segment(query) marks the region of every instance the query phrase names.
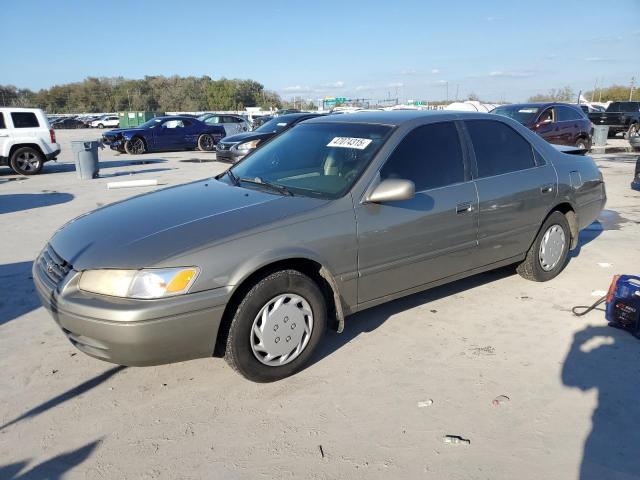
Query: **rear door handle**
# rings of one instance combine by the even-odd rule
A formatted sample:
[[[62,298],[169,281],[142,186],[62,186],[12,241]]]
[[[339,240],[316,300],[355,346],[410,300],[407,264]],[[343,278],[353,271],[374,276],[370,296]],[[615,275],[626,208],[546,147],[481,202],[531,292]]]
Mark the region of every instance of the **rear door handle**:
[[[460,214],[473,211],[473,202],[462,202],[457,204],[456,209],[456,214]]]
[[[544,194],[553,192],[553,189],[554,185],[552,184],[548,184],[543,186],[540,188],[541,193],[543,193]]]

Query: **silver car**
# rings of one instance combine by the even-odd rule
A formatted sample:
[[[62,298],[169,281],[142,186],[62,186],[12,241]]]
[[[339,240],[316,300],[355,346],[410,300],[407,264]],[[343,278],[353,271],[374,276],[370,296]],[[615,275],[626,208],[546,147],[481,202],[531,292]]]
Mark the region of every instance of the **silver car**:
[[[33,277],[41,300],[73,345],[91,356],[125,365],[151,365],[222,354],[239,373],[254,381],[273,381],[295,373],[308,362],[329,326],[342,332],[347,315],[403,296],[512,263],[527,280],[546,281],[555,277],[567,264],[569,251],[578,245],[578,233],[597,218],[607,199],[602,177],[591,158],[563,153],[514,120],[494,115],[471,113],[398,111],[319,117],[299,124],[265,144],[220,176],[147,194],[105,207],[68,223],[53,236],[34,264]]]
[[[222,125],[226,132],[226,136],[233,135],[252,130],[251,129],[251,125],[248,120],[238,115],[228,114],[207,113],[199,116],[198,119],[209,125]]]

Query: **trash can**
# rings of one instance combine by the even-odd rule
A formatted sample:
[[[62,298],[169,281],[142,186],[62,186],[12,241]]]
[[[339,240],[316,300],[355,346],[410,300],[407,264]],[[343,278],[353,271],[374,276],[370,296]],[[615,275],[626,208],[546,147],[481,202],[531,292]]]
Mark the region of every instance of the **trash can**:
[[[593,142],[595,146],[605,146],[607,142],[609,126],[603,125],[594,125],[594,131]]]
[[[72,141],[71,144],[74,157],[75,165],[78,178],[84,180],[93,179],[98,177],[99,169],[98,149],[100,142],[96,141]]]

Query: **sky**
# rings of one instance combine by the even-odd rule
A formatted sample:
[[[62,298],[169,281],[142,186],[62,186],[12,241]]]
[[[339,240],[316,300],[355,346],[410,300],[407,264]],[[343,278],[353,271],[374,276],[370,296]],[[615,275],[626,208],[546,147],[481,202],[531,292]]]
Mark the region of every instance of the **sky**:
[[[570,85],[575,92],[593,89],[594,85],[629,84],[633,75],[640,84],[640,0],[552,0],[519,1],[509,0],[458,0],[450,1],[356,0],[184,1],[66,0],[56,2],[35,0],[3,0],[0,16],[4,41],[0,56],[0,83],[34,89],[83,80],[86,76],[140,78],[146,75],[187,75],[254,79],[286,98],[297,96],[314,100],[328,96],[379,100],[398,96],[402,100],[433,100],[463,98],[472,93],[487,101],[522,101],[534,94]]]

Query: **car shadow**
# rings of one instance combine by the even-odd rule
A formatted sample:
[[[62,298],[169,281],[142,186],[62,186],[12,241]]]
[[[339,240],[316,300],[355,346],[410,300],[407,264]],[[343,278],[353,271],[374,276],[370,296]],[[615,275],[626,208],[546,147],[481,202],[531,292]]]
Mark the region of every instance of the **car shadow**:
[[[592,415],[592,428],[584,444],[580,480],[623,479],[639,478],[640,473],[640,456],[637,451],[640,444],[640,430],[635,423],[640,416],[640,352],[637,339],[625,331],[605,326],[589,326],[575,334],[571,347],[563,365],[561,376],[562,382],[566,385],[585,392],[593,389],[597,390],[598,404]]]
[[[105,174],[100,174],[98,178],[109,178],[123,176],[128,176],[149,173],[156,173],[164,171],[176,170],[173,168],[153,168],[151,169],[147,169],[131,171],[124,171]]]
[[[33,262],[29,261],[0,265],[0,282],[2,291],[7,294],[0,296],[0,325],[4,325],[8,322],[40,307],[40,303],[35,292],[35,288],[32,279],[31,270]]]
[[[0,195],[0,214],[12,213],[25,210],[61,204],[71,201],[74,197],[72,194],[59,192],[53,192],[21,194],[8,194]]]
[[[77,449],[60,454],[23,472],[23,470],[33,461],[29,460],[25,460],[5,465],[0,465],[0,479],[7,480],[62,480],[69,471],[86,461],[100,443],[102,439],[98,439],[83,446]]]
[[[148,165],[166,163],[168,160],[153,158],[148,159],[132,160],[115,160],[99,161],[99,169],[106,169],[127,167]],[[53,173],[63,173],[74,172],[76,169],[74,163],[59,163],[49,162],[45,164],[43,171],[44,174]]]
[[[340,333],[330,330],[319,346],[310,363],[314,364],[329,356],[360,335],[372,332],[392,316],[402,312],[479,286],[506,278],[515,274],[514,266],[509,266],[482,273],[453,282],[376,306],[349,316],[345,323],[344,331]]]
[[[0,431],[10,426],[28,418],[34,417],[85,393],[103,383],[126,368],[125,366],[117,366],[110,369],[55,397],[33,408],[12,420],[0,426]]]

